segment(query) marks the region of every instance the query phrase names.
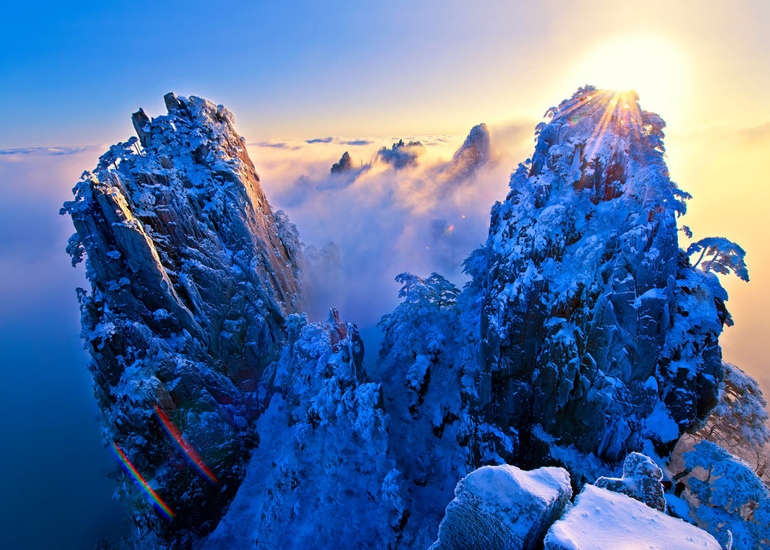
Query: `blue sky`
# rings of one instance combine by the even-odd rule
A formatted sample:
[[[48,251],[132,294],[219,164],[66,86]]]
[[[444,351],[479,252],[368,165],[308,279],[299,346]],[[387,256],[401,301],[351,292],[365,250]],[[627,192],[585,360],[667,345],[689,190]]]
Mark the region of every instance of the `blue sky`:
[[[15,108],[4,115],[1,147],[80,143],[109,138],[126,125],[123,113],[142,105],[150,111],[163,105],[159,99],[165,91],[202,95],[229,105],[247,121],[259,119],[260,135],[297,135],[306,129],[326,128],[341,120],[340,129],[351,128],[349,117],[359,117],[358,124],[365,132],[376,129],[365,118],[389,119],[413,116],[426,120],[418,105],[410,105],[410,97],[424,99],[433,95],[441,104],[444,97],[472,91],[478,84],[475,80],[486,67],[482,62],[501,34],[509,34],[519,40],[535,39],[535,28],[519,24],[514,33],[506,24],[527,8],[474,7],[452,2],[395,2],[371,4],[362,10],[357,2],[293,2],[290,9],[281,3],[197,2],[174,3],[137,1],[129,3],[16,4],[10,17],[4,18],[0,48],[9,53],[0,60],[0,101]],[[495,18],[496,11],[506,11],[505,17]],[[437,119],[433,125],[448,126]]]
[[[739,1],[727,9],[723,2],[686,0],[671,6],[664,2],[499,2],[393,1],[385,3],[335,2],[151,2],[139,0],[133,2],[15,3],[5,7],[0,32],[0,100],[5,107],[1,115],[0,148],[113,142],[130,130],[125,114],[143,105],[147,111],[160,112],[162,94],[172,90],[185,95],[201,95],[231,107],[251,137],[303,137],[323,130],[337,134],[443,131],[462,131],[477,119],[535,117],[588,78],[575,71],[586,54],[612,36],[636,34],[666,38],[690,57],[684,63],[696,69],[689,101],[723,119],[744,118],[742,111],[759,107],[759,97],[770,90],[768,42],[759,22],[770,20],[770,9],[765,1]],[[739,109],[727,110],[718,87],[730,91],[739,87],[745,92]],[[666,90],[678,94],[672,81]],[[604,75],[619,69],[606,67]]]

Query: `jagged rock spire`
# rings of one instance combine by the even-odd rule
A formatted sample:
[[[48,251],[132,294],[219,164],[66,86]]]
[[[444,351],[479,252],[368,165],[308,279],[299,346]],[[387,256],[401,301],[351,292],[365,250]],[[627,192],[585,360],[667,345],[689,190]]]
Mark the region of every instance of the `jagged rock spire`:
[[[79,290],[83,331],[98,402],[104,416],[106,444],[116,442],[143,477],[152,480],[156,492],[177,514],[172,523],[159,519],[127,480],[118,491],[133,505],[140,529],[154,530],[167,540],[182,541],[211,529],[236,489],[242,463],[255,440],[251,425],[263,406],[255,392],[265,368],[277,358],[286,339],[285,317],[303,307],[298,275],[302,261],[297,232],[281,212],[272,212],[242,139],[234,129],[234,116],[225,108],[196,97],[185,98],[169,94],[164,98],[169,114],[151,119],[141,109],[131,117],[138,137],[111,147],[100,159],[95,171],[85,173],[63,211],[71,216],[77,233],[71,238],[68,249],[76,264],[85,254],[90,291]],[[153,412],[156,405],[179,428],[220,480],[216,488],[189,470]]]

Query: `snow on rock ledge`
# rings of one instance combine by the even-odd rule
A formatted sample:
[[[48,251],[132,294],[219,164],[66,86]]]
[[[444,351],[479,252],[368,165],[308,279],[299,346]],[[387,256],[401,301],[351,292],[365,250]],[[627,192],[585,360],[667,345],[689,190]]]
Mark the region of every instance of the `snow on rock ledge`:
[[[527,549],[540,547],[544,534],[553,521],[561,514],[572,494],[569,473],[561,468],[546,467],[527,472],[510,465],[486,466],[476,470],[460,481],[455,490],[455,499],[448,505],[445,516],[439,528],[438,539],[429,550],[455,550],[471,548],[500,549]]]
[[[587,485],[577,498],[574,506],[558,521],[552,525],[545,538],[545,550],[615,550],[619,548],[626,550],[681,550],[696,549],[721,550],[720,544],[708,533],[679,519],[661,513],[630,497],[591,485]]]

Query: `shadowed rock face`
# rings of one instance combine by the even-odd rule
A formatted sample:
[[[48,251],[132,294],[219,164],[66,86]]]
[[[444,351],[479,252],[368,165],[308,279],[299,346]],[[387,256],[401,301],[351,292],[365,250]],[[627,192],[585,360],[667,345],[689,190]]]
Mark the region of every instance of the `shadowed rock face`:
[[[276,359],[286,338],[286,315],[302,309],[299,275],[302,255],[296,231],[282,213],[273,214],[260,186],[259,178],[227,109],[196,97],[183,98],[168,94],[165,98],[169,114],[151,120],[141,110],[132,117],[138,136],[108,149],[93,172],[86,172],[75,188],[75,198],[62,209],[71,216],[77,232],[67,246],[75,264],[85,255],[91,291],[79,290],[83,332],[98,401],[103,412],[105,443],[116,441],[139,472],[177,515],[173,523],[159,519],[130,481],[124,481],[118,490],[137,513],[139,531],[153,531],[183,547],[187,538],[210,530],[237,488],[243,462],[256,439],[251,426],[264,405],[256,392],[264,369]],[[220,482],[214,485],[198,473],[159,422],[156,405],[176,424]]]
[[[484,249],[485,267],[475,275],[483,289],[482,350],[486,381],[481,390],[481,406],[492,424],[517,429],[522,443],[517,461],[537,465],[547,450],[531,441],[531,427],[537,424],[560,445],[571,446],[614,463],[649,440],[666,455],[683,431],[703,419],[716,402],[718,386],[723,376],[717,339],[728,316],[722,301],[727,297],[714,276],[693,269],[677,243],[676,215],[684,212],[683,194],[670,179],[663,158],[663,121],[656,115],[640,110],[636,96],[585,88],[549,112],[550,122],[541,124],[533,158],[513,174],[507,199],[493,207],[489,238]]]

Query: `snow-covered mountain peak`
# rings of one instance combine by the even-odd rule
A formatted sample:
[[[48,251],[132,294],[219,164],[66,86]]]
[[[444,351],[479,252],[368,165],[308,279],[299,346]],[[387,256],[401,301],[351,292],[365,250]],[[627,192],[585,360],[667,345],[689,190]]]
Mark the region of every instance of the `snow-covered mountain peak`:
[[[726,296],[714,276],[692,268],[684,251],[679,249],[676,216],[684,211],[683,199],[688,197],[670,180],[663,156],[663,121],[656,115],[640,110],[635,94],[620,94],[587,87],[545,114],[550,120],[538,126],[534,156],[513,173],[507,198],[493,207],[489,238],[481,256],[484,265],[471,268],[483,287],[483,362],[490,371],[492,391],[490,406],[497,424],[524,427],[523,440],[530,441],[532,425],[539,425],[558,442],[614,462],[650,443],[665,455],[682,432],[702,420],[714,404],[723,375],[717,338],[727,317],[723,302]],[[539,462],[537,446],[528,444],[525,453]]]
[[[536,127],[537,142],[528,176],[540,176],[557,175],[560,182],[573,188],[576,193],[587,195],[594,204],[627,195],[649,208],[659,208],[666,202],[670,202],[676,212],[684,212],[684,205],[681,200],[682,195],[668,179],[668,172],[663,159],[664,147],[663,143],[665,122],[658,115],[642,110],[635,92],[617,92],[584,87],[557,107],[547,110],[546,121]]]

